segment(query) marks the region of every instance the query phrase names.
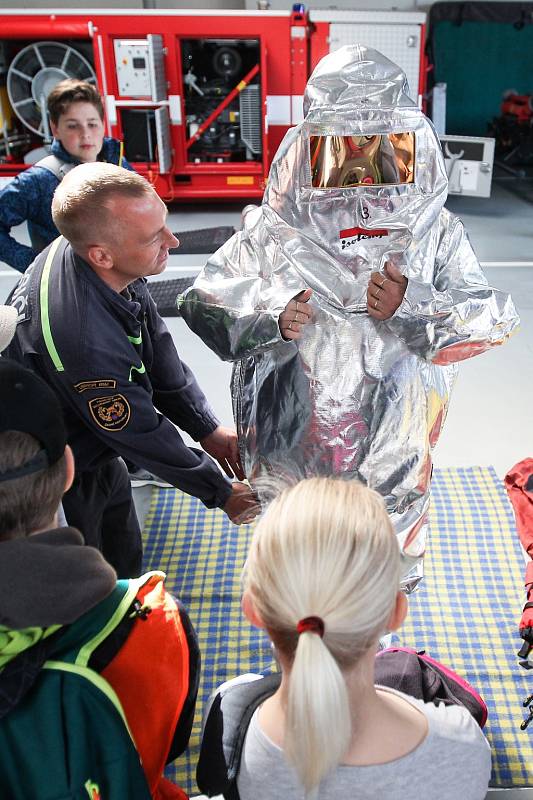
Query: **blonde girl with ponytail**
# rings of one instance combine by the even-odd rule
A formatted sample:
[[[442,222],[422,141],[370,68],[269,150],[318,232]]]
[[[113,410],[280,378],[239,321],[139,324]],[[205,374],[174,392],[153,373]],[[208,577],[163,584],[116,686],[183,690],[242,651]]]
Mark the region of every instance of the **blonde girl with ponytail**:
[[[330,478],[311,478],[283,491],[270,505],[257,525],[243,577],[243,611],[252,623],[266,630],[275,648],[282,673],[281,687],[255,712],[246,737],[237,784],[241,800],[298,800],[315,797],[325,800],[414,797],[472,800],[485,797],[490,771],[490,751],[480,730],[467,711],[458,707],[434,707],[389,689],[374,686],[374,660],[380,636],[400,626],[407,611],[406,597],[399,590],[401,572],[399,547],[380,495],[357,482]],[[445,776],[442,765],[450,764],[451,773]]]

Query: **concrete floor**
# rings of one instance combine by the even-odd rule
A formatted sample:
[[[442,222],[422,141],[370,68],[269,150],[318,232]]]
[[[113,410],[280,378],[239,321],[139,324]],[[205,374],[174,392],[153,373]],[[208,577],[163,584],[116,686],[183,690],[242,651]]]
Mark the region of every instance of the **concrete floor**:
[[[531,179],[519,181],[509,176],[501,176],[493,182],[491,197],[486,199],[467,197],[449,196],[446,206],[463,220],[477,254],[483,265],[499,266],[518,263],[524,266],[533,266],[533,231],[532,224],[533,202],[533,183]]]

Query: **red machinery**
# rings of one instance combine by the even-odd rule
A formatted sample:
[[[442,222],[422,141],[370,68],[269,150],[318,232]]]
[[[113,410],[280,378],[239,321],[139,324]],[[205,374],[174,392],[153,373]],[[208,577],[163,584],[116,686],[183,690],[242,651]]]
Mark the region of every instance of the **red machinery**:
[[[520,95],[513,91],[505,92],[501,107],[501,111],[503,115],[507,115],[515,117],[517,122],[522,123],[530,123],[533,118],[533,95]]]
[[[489,125],[489,134],[496,139],[496,153],[500,166],[508,167],[519,166],[525,166],[533,164],[533,94],[521,95],[512,90],[505,92],[502,100],[500,116],[493,118]],[[514,173],[520,176],[520,171]]]
[[[314,25],[302,6],[292,12],[264,11],[98,10],[94,12],[66,10],[41,13],[37,10],[3,10],[0,22],[0,183],[44,155],[40,149],[50,138],[46,113],[46,98],[53,85],[66,76],[95,81],[106,100],[106,133],[124,141],[126,158],[151,181],[163,200],[222,198],[261,198],[271,159],[287,129],[302,119],[302,95],[312,67],[330,48],[330,33],[337,26],[345,36],[352,20],[328,20],[324,12]],[[387,21],[387,43],[393,35],[399,43],[407,41],[406,55],[413,64],[418,86],[412,86],[415,96],[423,90],[423,22],[410,16],[403,28],[398,20],[381,19],[380,12],[343,12],[354,16],[354,41],[367,40],[376,30],[382,36]]]

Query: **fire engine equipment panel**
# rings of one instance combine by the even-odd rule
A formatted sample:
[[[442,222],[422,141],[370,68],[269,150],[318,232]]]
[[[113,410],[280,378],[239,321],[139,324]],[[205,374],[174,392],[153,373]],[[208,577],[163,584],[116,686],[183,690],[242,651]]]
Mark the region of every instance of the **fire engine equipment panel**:
[[[114,47],[118,87],[120,95],[140,98],[144,97],[151,98],[152,90],[148,65],[148,40],[126,40],[116,39],[114,43]]]
[[[228,162],[259,161],[262,154],[261,135],[262,131],[260,83],[259,79],[260,43],[258,39],[243,40],[229,39],[183,39],[181,43],[181,64],[184,89],[184,104],[186,119],[187,141],[192,143],[188,149],[188,160],[194,163],[210,162],[223,163]],[[239,93],[235,88],[245,82]],[[198,132],[204,130],[199,137]],[[211,120],[206,126],[206,120]]]

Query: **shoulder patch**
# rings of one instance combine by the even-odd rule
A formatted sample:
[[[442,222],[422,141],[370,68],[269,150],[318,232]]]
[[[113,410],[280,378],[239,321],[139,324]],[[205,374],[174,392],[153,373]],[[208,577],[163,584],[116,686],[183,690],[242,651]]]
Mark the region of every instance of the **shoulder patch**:
[[[77,384],[74,384],[74,389],[79,393],[83,392],[90,389],[112,389],[116,388],[116,380],[112,379],[99,379],[97,380],[90,380],[78,382]]]
[[[115,395],[96,398],[88,401],[89,410],[94,420],[98,426],[105,430],[112,431],[118,431],[123,429],[128,423],[131,415],[130,406],[126,398],[120,393]]]

